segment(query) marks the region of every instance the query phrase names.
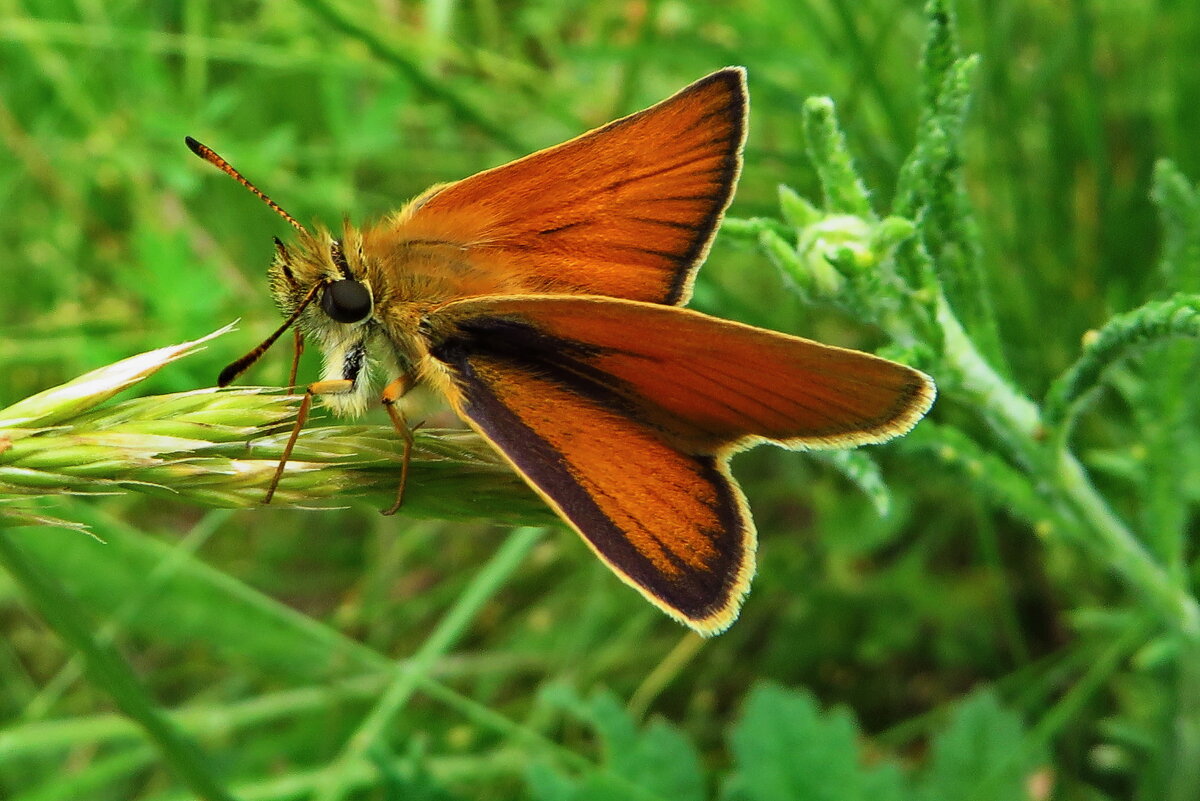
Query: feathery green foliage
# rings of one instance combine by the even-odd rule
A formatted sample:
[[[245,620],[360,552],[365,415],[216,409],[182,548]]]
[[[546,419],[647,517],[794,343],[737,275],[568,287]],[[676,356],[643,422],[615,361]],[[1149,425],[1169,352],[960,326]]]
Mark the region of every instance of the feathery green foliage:
[[[1088,333],[1080,358],[1048,390],[1044,413],[1047,425],[1056,428],[1069,426],[1071,408],[1080,401],[1083,395],[1096,387],[1103,371],[1134,348],[1177,337],[1200,337],[1200,295],[1178,294],[1164,301],[1152,301],[1134,310],[1111,317],[1100,330]]]

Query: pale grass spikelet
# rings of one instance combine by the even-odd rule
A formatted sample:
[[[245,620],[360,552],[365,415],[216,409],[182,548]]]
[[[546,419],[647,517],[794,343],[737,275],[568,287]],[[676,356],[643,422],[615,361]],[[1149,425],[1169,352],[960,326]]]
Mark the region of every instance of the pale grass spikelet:
[[[34,425],[51,425],[92,408],[153,374],[166,365],[199,349],[204,343],[233,329],[233,323],[199,339],[161,348],[133,356],[87,373],[59,386],[41,392],[0,411],[0,430],[19,427],[28,428]]]
[[[65,494],[113,494],[135,491],[217,507],[253,507],[261,504],[282,452],[301,397],[262,387],[212,388],[132,399],[109,405],[104,402],[233,328],[229,325],[201,339],[143,353],[101,368],[0,410],[0,503],[7,504],[0,516],[23,523],[55,523],[54,518],[10,505],[16,500]],[[475,435],[462,431],[418,431],[405,514],[446,518],[490,518],[514,522],[541,521],[549,517],[516,476]],[[302,434],[274,497],[275,506],[302,506],[357,495],[377,495],[381,500],[395,491],[403,446],[389,425],[309,426]]]

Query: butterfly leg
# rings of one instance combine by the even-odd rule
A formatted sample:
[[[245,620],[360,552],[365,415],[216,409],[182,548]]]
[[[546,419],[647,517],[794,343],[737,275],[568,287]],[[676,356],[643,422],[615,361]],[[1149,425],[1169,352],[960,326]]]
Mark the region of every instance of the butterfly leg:
[[[285,467],[292,453],[300,432],[307,420],[310,413],[314,395],[339,394],[351,391],[354,385],[354,381],[340,379],[338,380],[318,381],[307,386],[304,398],[297,413],[297,418],[265,497],[264,504],[270,503],[281,479]]]
[[[304,350],[304,339],[298,326],[294,330],[294,342],[293,357],[288,380],[287,387],[290,389],[294,388],[296,380],[299,363]]]
[[[385,515],[394,515],[403,504],[405,490],[407,483],[411,455],[414,443],[413,428],[408,425],[406,417],[397,402],[410,390],[415,383],[411,375],[404,374],[386,386],[383,391],[381,400],[390,417],[394,427],[404,443],[400,480],[393,506],[381,511]]]

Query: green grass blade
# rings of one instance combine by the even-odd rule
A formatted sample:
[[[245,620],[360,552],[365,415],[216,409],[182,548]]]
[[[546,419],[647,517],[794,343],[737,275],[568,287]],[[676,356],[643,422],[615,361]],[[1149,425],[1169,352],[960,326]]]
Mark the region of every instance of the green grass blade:
[[[474,617],[524,559],[543,534],[540,529],[522,528],[512,532],[493,558],[465,590],[412,659],[399,666],[390,685],[379,702],[355,732],[336,761],[336,769],[327,774],[327,779],[317,796],[317,801],[340,801],[351,789],[343,780],[344,772],[340,769],[357,763],[376,747],[388,725],[404,706],[426,677],[437,659],[443,656],[463,634]]]
[[[67,592],[22,551],[11,533],[0,530],[0,562],[20,585],[45,620],[68,645],[82,655],[89,675],[96,686],[105,690],[123,712],[138,723],[157,747],[163,759],[183,782],[205,801],[234,801],[196,746],[174,725],[147,693],[130,666],[112,647],[97,640],[91,633],[91,622]]]

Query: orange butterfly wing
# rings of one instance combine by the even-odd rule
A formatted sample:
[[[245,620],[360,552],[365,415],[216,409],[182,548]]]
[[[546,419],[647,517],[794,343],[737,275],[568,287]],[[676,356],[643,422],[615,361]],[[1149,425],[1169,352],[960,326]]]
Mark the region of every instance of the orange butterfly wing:
[[[455,258],[468,269],[501,276],[523,294],[565,293],[601,295],[669,304],[687,303],[696,269],[705,257],[736,183],[746,131],[747,99],[744,70],[730,67],[709,75],[654,106],[532,155],[425,193],[374,235],[401,248],[408,242],[456,245]]]
[[[471,299],[447,304],[428,317],[424,329],[433,358],[452,381],[450,399],[459,413],[500,451],[615,572],[669,614],[707,635],[721,631],[734,620],[754,569],[755,530],[740,490],[728,471],[728,458],[736,448],[766,439],[795,447],[832,447],[885,440],[911,428],[933,401],[933,385],[924,374],[886,360],[665,306],[592,297],[525,297]]]

